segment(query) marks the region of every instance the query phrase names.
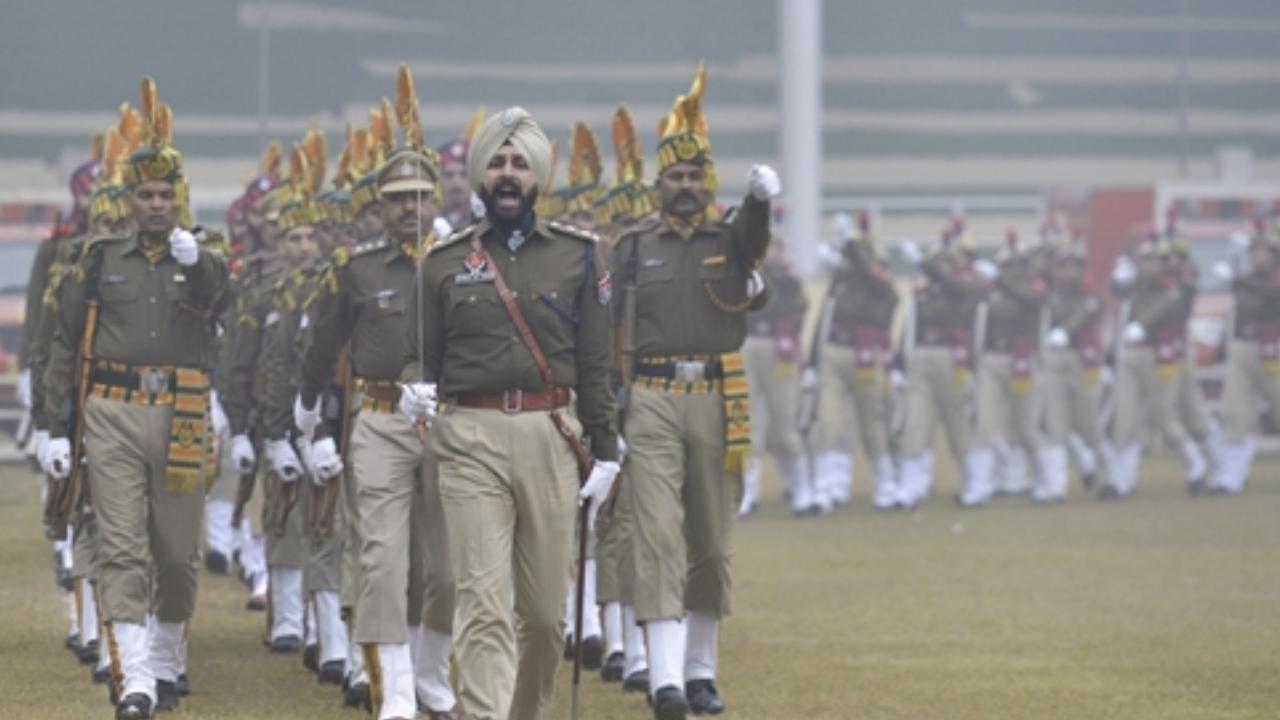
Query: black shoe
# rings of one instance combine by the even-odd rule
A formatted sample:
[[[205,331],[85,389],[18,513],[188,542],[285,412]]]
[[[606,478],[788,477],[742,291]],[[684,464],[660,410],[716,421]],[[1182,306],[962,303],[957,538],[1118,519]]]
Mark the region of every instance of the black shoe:
[[[252,595],[247,601],[245,606],[246,610],[255,611],[266,611],[266,596]]]
[[[176,681],[156,680],[156,701],[155,708],[157,712],[176,710],[180,702],[180,696],[177,689]]]
[[[366,709],[370,709],[370,698],[369,687],[367,683],[361,682],[350,686],[344,693],[344,704],[348,707]]]
[[[229,564],[227,556],[222,553],[215,550],[209,550],[205,556],[205,566],[208,571],[214,574],[221,575],[225,575],[228,571]]]
[[[116,720],[146,720],[152,717],[152,702],[145,694],[135,693],[129,695],[116,705]]]
[[[1191,497],[1199,497],[1206,494],[1208,489],[1207,484],[1203,478],[1192,480],[1187,482],[1187,491]]]
[[[99,642],[93,639],[78,649],[77,653],[79,660],[82,664],[96,664],[99,659]]]
[[[718,693],[713,680],[704,680],[687,681],[685,688],[690,708],[695,715],[707,714],[712,715],[718,715],[724,712],[726,706]]]
[[[190,684],[189,679],[186,673],[180,673],[175,684],[179,697],[186,697],[190,695]]]
[[[95,667],[92,672],[91,677],[93,684],[104,684],[109,682],[111,678],[111,672],[110,667],[99,668]]]
[[[1114,487],[1108,484],[1102,487],[1098,494],[1098,499],[1104,501],[1112,501],[1122,499],[1123,497]]]
[[[604,649],[603,639],[598,635],[586,637],[583,643],[581,654],[583,668],[589,670],[595,671],[600,669],[603,663]]]
[[[318,653],[319,651],[318,645],[312,644],[307,646],[303,649],[302,658],[302,663],[304,667],[314,673],[319,673]]]
[[[690,706],[681,690],[674,686],[667,686],[659,689],[650,700],[653,708],[655,720],[685,720],[690,710]]]
[[[78,654],[80,645],[79,640],[81,636],[77,633],[72,633],[65,636],[64,645],[65,649],[74,653]]]
[[[284,654],[288,654],[297,653],[302,647],[302,641],[297,635],[285,635],[271,639],[269,645],[271,653]]]
[[[632,673],[626,677],[623,683],[623,688],[624,692],[643,692],[647,697],[649,689],[649,677],[647,669],[643,669]]]
[[[319,669],[318,674],[318,682],[325,684],[331,684],[338,685],[342,683],[345,676],[345,662],[342,660],[335,660],[324,663]]]
[[[604,682],[621,682],[625,671],[625,654],[620,652],[616,652],[609,655],[604,664],[601,670],[601,677]]]

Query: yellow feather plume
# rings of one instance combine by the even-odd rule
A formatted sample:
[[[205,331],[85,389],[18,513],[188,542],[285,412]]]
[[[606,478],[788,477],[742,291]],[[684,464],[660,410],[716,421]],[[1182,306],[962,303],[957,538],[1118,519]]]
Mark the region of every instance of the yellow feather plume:
[[[408,66],[402,63],[398,71],[395,110],[397,122],[404,136],[406,145],[417,148],[424,147],[424,138],[419,115],[418,102],[412,76]]]
[[[128,151],[127,147],[128,143],[119,131],[118,127],[112,127],[107,132],[103,144],[101,160],[101,171],[99,177],[99,184],[103,186],[117,185],[121,184],[123,170],[122,163],[127,157]]]
[[[309,173],[308,181],[312,194],[319,193],[323,186],[327,160],[327,144],[323,132],[313,122],[303,140],[303,148],[307,158]]]
[[[617,162],[616,175],[616,182],[621,183],[643,179],[643,158],[637,133],[629,112],[626,107],[619,107],[615,113],[612,130],[613,145]]]
[[[143,142],[152,147],[159,147],[159,137],[156,131],[159,109],[159,103],[155,81],[149,76],[144,76],[141,81],[140,105],[143,128]]]
[[[91,135],[90,149],[93,160],[102,161],[104,152],[104,135],[100,132],[96,132]]]
[[[474,136],[487,117],[487,109],[483,106],[481,106],[473,113],[463,131],[462,138],[469,142]]]
[[[272,140],[263,152],[260,161],[260,167],[262,174],[270,176],[276,174],[283,159],[283,150],[279,140]]]
[[[594,185],[598,183],[602,175],[602,159],[593,131],[583,122],[579,121],[574,127],[571,140],[568,174],[568,181],[570,186]]]

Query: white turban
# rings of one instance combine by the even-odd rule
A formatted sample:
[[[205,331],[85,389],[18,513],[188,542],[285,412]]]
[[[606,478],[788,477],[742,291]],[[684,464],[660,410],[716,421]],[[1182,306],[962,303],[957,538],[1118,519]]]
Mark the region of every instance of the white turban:
[[[521,107],[515,106],[490,116],[480,127],[471,139],[467,160],[467,171],[471,186],[476,192],[480,191],[489,162],[503,144],[509,141],[526,159],[532,171],[539,191],[545,194],[551,183],[553,169],[551,143],[531,115]]]

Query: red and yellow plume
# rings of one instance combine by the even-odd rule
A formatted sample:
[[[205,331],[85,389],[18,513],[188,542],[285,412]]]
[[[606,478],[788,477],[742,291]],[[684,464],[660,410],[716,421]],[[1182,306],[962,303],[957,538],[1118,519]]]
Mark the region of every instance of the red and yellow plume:
[[[571,152],[568,171],[568,184],[573,187],[598,185],[603,173],[602,157],[594,134],[585,122],[580,121],[575,124],[571,137]]]
[[[308,170],[307,183],[312,194],[318,194],[322,189],[326,170],[327,156],[327,145],[324,133],[312,122],[303,140],[302,147],[306,157]]]
[[[424,138],[419,113],[418,102],[411,73],[407,65],[402,63],[398,69],[395,109],[397,122],[403,134],[406,145],[415,148],[424,148]]]
[[[260,161],[260,167],[262,174],[270,177],[277,174],[283,159],[283,150],[279,140],[272,140],[263,152]]]
[[[473,113],[463,131],[461,138],[469,143],[476,133],[487,117],[487,111],[484,106],[480,106]]]
[[[643,159],[638,136],[629,112],[626,107],[619,107],[614,116],[612,131],[612,139],[617,162],[615,178],[619,184],[643,179]]]
[[[140,105],[143,127],[143,142],[150,147],[159,147],[159,135],[157,131],[157,124],[160,110],[156,85],[153,79],[149,76],[143,76],[141,83]]]

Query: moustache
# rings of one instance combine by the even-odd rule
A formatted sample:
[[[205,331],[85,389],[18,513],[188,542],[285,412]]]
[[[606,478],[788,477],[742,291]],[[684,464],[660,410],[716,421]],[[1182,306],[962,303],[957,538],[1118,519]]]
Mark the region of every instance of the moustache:
[[[679,190],[672,200],[676,201],[687,200],[693,202],[697,202],[698,199],[694,192],[689,190]]]

